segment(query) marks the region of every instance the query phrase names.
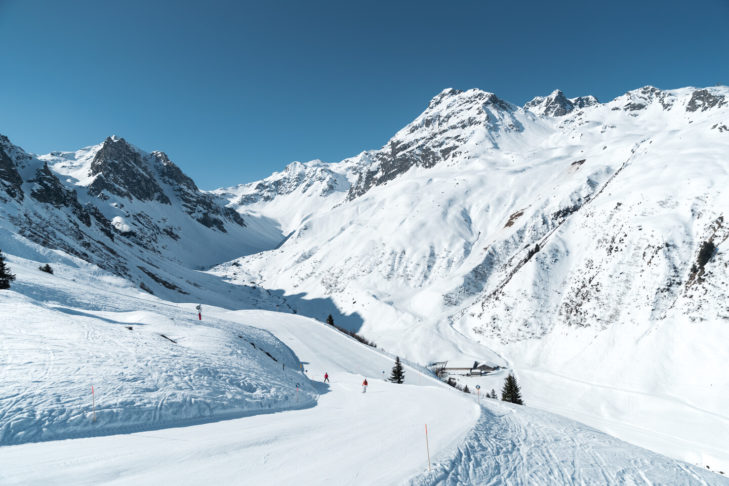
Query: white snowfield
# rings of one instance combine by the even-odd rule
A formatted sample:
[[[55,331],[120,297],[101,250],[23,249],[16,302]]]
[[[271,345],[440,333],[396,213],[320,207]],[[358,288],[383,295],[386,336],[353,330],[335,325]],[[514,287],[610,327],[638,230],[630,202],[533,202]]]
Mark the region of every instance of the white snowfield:
[[[559,91],[519,108],[480,90],[446,90],[434,98],[422,114],[395,135],[384,147],[334,164],[294,164],[262,181],[220,191],[243,214],[250,212],[279,222],[288,239],[276,249],[252,254],[212,270],[234,282],[285,290],[287,295],[304,295],[308,299],[331,299],[342,313],[359,316],[361,334],[417,363],[467,359],[506,366],[518,372],[528,404],[581,421],[635,444],[692,463],[729,471],[729,347],[729,245],[729,163],[729,87],[665,89],[645,87],[600,104],[589,98],[567,100]],[[710,248],[706,259],[699,258],[703,248]]]
[[[461,485],[465,484],[490,485],[567,485],[572,484],[591,485],[595,484],[616,485],[708,485],[729,484],[729,480],[714,473],[667,458],[632,445],[568,419],[547,412],[491,400],[486,400],[482,415],[475,427],[453,455],[429,473],[412,480],[411,485]]]
[[[315,404],[317,392],[299,371],[299,360],[291,350],[269,333],[260,329],[206,316],[204,322],[199,322],[193,305],[173,305],[144,294],[121,279],[107,275],[86,264],[79,269],[54,262],[55,275],[38,271],[39,262],[8,256],[9,263],[18,280],[13,286],[14,290],[0,292],[0,313],[3,317],[0,327],[0,445],[149,429],[285,409],[310,407]]]
[[[248,310],[232,311],[203,305],[204,321],[195,321],[193,304],[171,304],[139,292],[119,279],[57,262],[53,276],[37,272],[37,262],[9,255],[9,263],[23,284],[0,294],[0,313],[13,316],[13,324],[1,326],[3,353],[0,412],[9,441],[84,435],[91,437],[0,446],[0,485],[94,484],[334,484],[341,485],[438,484],[729,484],[724,477],[629,445],[572,421],[544,412],[488,401],[482,411],[472,396],[465,395],[406,365],[406,382],[402,386],[383,381],[392,366],[392,358],[310,318],[267,311]],[[98,382],[97,423],[93,423],[85,386],[90,381]],[[308,408],[229,419],[230,415],[272,411],[301,406]],[[433,471],[427,473],[426,423]],[[302,363],[310,380],[290,367]],[[239,346],[239,334],[257,344]],[[366,393],[361,392],[363,377],[370,381]],[[148,403],[157,404],[152,415],[145,410]],[[159,337],[160,330],[178,343]],[[325,371],[331,376],[328,384],[322,382]],[[256,396],[272,407],[260,407]],[[123,434],[94,436],[113,432],[114,427]],[[263,345],[279,362],[262,352]],[[34,295],[46,295],[46,301],[35,300]],[[283,359],[288,370],[277,368]],[[190,425],[196,418],[207,423]]]

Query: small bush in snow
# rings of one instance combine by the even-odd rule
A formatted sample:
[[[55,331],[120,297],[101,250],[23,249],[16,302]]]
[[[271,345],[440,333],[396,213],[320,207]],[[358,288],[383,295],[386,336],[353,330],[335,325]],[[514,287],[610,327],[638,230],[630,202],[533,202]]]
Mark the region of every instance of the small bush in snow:
[[[10,273],[10,270],[5,263],[5,260],[1,250],[0,251],[0,289],[10,289],[10,282],[15,281],[15,275]]]
[[[49,264],[45,264],[45,265],[39,267],[39,271],[40,270],[46,273],[53,274],[54,272],[52,268]]]

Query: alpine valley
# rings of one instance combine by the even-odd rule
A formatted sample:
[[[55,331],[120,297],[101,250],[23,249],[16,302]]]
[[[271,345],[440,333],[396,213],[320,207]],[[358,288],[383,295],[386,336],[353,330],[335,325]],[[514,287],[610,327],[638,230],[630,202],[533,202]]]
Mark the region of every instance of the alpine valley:
[[[240,387],[214,370],[248,366],[231,360],[222,337],[247,344],[237,353],[266,373],[297,366],[300,349],[279,335],[331,314],[336,324],[375,342],[379,350],[403,358],[412,377],[434,363],[483,362],[498,371],[481,377],[457,377],[461,384],[499,390],[508,370],[516,374],[530,415],[514,415],[531,431],[551,438],[544,424],[564,431],[579,426],[554,414],[582,423],[570,436],[606,441],[608,435],[686,463],[729,473],[729,346],[729,87],[663,89],[647,86],[602,103],[592,96],[568,98],[559,90],[518,107],[484,90],[444,90],[431,100],[424,112],[381,147],[338,162],[294,162],[264,180],[204,192],[162,152],[147,152],[116,136],[77,151],[33,155],[0,136],[0,247],[18,276],[12,287],[38,315],[37,324],[61,316],[140,323],[167,322],[164,337],[175,339],[174,322],[198,303],[215,309],[215,328],[193,352],[214,351],[218,359],[199,365],[226,397],[219,414],[250,413],[256,395],[278,405],[293,396],[295,375],[278,378],[275,386],[257,382]],[[0,404],[0,445],[93,434],[80,425],[65,435],[57,417],[22,416],[34,424],[30,438],[11,411],[23,393]],[[496,427],[483,415],[468,422],[469,443],[441,462],[439,481],[447,481],[479,440],[474,431]],[[216,414],[182,396],[175,416],[149,414],[160,424]],[[61,284],[26,276],[47,261],[69,275],[63,295],[49,290]],[[272,406],[276,411],[314,405],[318,389],[306,381],[302,403]],[[100,305],[93,292],[121,295],[113,305]],[[157,388],[148,407],[177,395]],[[454,432],[442,446],[446,454],[467,432]],[[470,480],[480,484],[494,471],[471,471]],[[720,474],[701,472],[704,484],[726,480]],[[23,370],[7,371],[21,390]],[[4,291],[0,305],[21,305]],[[277,358],[275,365],[258,352],[261,347]],[[127,422],[136,428],[145,421],[143,414]],[[144,314],[121,318],[119,313],[135,310]],[[679,476],[658,476],[657,482],[671,482]],[[192,339],[195,327],[178,331]],[[29,411],[40,395],[20,407]],[[108,340],[127,339],[125,330]],[[180,371],[170,363],[170,376]]]

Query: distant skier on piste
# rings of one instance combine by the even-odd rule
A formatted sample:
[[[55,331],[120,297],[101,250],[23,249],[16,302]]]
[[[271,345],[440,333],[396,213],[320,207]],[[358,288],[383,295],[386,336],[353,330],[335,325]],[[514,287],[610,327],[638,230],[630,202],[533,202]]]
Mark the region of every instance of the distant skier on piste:
[[[324,378],[324,382],[327,383],[329,383],[329,377],[328,372],[325,372]]]
[[[366,393],[367,388],[368,384],[366,377],[362,383],[362,393]]]

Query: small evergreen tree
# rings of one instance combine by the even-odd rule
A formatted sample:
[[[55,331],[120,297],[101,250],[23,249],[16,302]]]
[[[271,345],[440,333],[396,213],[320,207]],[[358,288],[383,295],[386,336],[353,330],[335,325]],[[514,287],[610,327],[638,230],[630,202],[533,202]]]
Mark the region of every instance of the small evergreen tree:
[[[389,379],[390,382],[401,384],[404,382],[404,370],[399,358],[400,357],[396,357],[395,365],[393,366],[390,378]]]
[[[10,289],[10,282],[15,281],[15,275],[10,273],[10,269],[6,266],[4,257],[0,249],[0,289]]]
[[[492,388],[491,392],[489,396],[489,398],[497,399],[497,393],[496,395],[495,389]]]
[[[334,322],[333,317],[331,314],[329,314],[326,320],[326,323],[331,326],[334,326]]]
[[[502,391],[502,401],[505,401],[517,404],[524,405],[520,394],[520,389],[517,383],[516,379],[513,374],[510,373],[505,380],[504,385]]]
[[[464,393],[471,393],[467,385],[466,384],[463,390]]]
[[[39,271],[40,270],[46,273],[53,274],[54,272],[52,268],[49,264],[45,264],[45,265],[39,267]]]

